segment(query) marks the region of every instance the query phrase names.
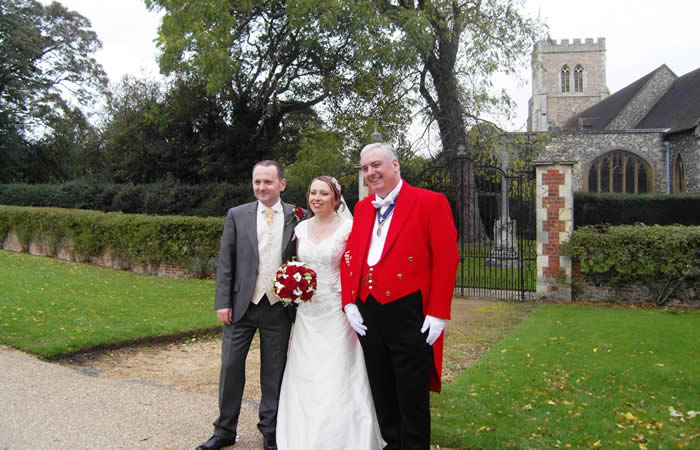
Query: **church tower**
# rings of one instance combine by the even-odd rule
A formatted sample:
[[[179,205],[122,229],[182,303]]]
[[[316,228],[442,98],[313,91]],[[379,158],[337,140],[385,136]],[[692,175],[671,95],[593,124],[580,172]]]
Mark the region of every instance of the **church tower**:
[[[571,44],[568,39],[563,39],[560,44],[553,40],[541,41],[535,44],[532,56],[532,96],[529,101],[528,131],[546,131],[563,126],[569,118],[595,104],[609,95],[606,81],[605,38],[598,38],[597,42],[588,37],[583,43],[575,38]]]

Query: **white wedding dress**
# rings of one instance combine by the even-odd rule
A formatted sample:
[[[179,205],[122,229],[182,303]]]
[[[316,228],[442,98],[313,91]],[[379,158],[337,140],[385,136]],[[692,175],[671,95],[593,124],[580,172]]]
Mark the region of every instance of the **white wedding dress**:
[[[298,259],[317,272],[317,290],[309,303],[299,304],[280,394],[277,423],[277,445],[280,450],[346,449],[350,450],[381,449],[384,445],[379,428],[368,382],[363,353],[358,337],[348,323],[341,306],[339,265],[352,224],[352,220],[345,220],[331,237],[315,244],[309,239],[306,220],[294,229],[298,240]]]

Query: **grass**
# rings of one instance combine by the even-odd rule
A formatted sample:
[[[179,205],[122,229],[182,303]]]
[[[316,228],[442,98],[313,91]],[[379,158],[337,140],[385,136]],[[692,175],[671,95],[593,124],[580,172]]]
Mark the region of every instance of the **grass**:
[[[476,288],[493,289],[520,290],[520,269],[512,269],[486,265],[486,259],[478,257],[466,257],[463,264],[458,267],[456,284],[460,286]],[[536,262],[525,262],[523,273],[525,279],[523,281],[525,290],[532,291],[536,290]]]
[[[546,305],[535,308],[531,303],[505,302],[485,305],[471,312],[457,302],[453,307],[453,321],[448,330],[443,394],[432,396],[433,443],[447,448],[576,448],[587,447],[668,448],[699,447],[700,427],[689,411],[700,409],[700,390],[697,379],[700,368],[700,311],[639,309],[580,305]],[[219,327],[212,310],[213,281],[164,279],[22,254],[0,251],[0,343],[45,357],[54,357],[96,347]]]
[[[460,254],[463,258],[463,262],[459,265],[457,272],[457,285],[472,288],[519,290],[521,283],[521,273],[519,269],[512,269],[505,267],[487,265],[486,261],[490,258],[493,247],[491,243],[488,245],[476,245],[461,247]],[[531,291],[536,291],[536,281],[535,242],[531,240],[519,240],[518,245],[519,251],[523,253],[525,259],[524,263],[523,278],[524,290]]]
[[[700,434],[698,419],[688,412],[700,409],[700,391],[697,378],[700,371],[700,311],[660,310],[578,305],[546,305],[538,308],[510,334],[494,346],[473,366],[443,388],[443,394],[432,396],[433,444],[451,448],[671,448],[698,447]]]
[[[216,327],[218,323],[213,311],[214,282],[209,280],[168,279],[106,269],[90,265],[72,263],[56,259],[31,256],[26,254],[0,251],[0,343],[47,358],[63,355],[82,350],[147,338],[179,334],[189,331]]]

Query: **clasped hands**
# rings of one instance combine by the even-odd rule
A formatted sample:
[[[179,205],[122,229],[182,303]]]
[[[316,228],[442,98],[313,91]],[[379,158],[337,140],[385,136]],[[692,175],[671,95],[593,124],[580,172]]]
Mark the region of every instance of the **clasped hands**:
[[[423,324],[420,331],[422,333],[428,332],[426,343],[432,346],[442,333],[444,330],[446,320],[427,315],[424,320]],[[367,328],[356,304],[350,303],[344,307],[347,319],[351,326],[359,335],[364,336],[366,335]]]

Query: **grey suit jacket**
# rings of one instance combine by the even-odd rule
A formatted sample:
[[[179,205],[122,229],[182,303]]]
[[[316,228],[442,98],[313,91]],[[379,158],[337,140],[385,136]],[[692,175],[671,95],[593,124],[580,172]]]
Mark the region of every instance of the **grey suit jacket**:
[[[216,282],[215,309],[232,308],[232,321],[236,322],[241,319],[250,304],[258,273],[258,262],[259,258],[257,236],[257,201],[232,208],[228,211],[220,241],[220,246],[216,271]],[[291,260],[296,254],[296,242],[292,242],[293,230],[299,220],[295,215],[293,206],[283,202],[284,224],[282,243],[282,263]]]

